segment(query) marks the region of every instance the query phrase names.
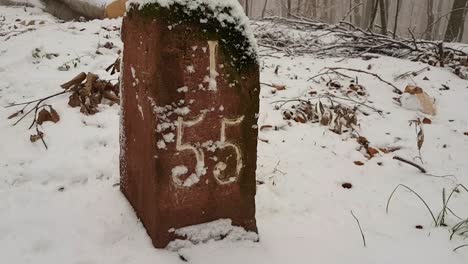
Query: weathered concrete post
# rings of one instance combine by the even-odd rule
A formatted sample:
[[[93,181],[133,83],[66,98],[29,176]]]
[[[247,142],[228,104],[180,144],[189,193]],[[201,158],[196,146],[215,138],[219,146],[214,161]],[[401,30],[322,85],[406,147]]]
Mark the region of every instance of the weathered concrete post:
[[[173,230],[183,227],[209,222],[220,219],[231,219],[233,225],[242,227],[248,231],[257,232],[255,213],[257,126],[257,115],[259,108],[259,70],[256,53],[256,45],[247,20],[237,0],[179,0],[173,1],[151,0],[130,0],[126,16],[123,21],[122,36],[124,42],[122,88],[121,159],[121,189],[130,202],[149,233],[155,246],[161,248],[177,237]]]

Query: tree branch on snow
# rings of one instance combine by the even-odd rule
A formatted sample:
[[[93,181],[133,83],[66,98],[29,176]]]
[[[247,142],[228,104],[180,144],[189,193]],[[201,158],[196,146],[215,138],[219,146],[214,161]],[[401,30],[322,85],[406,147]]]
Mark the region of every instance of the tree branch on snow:
[[[415,167],[421,171],[423,173],[427,173],[426,169],[425,169],[421,166],[415,163],[405,159],[398,156],[394,156],[396,157],[393,157],[393,159],[397,160],[410,165]]]

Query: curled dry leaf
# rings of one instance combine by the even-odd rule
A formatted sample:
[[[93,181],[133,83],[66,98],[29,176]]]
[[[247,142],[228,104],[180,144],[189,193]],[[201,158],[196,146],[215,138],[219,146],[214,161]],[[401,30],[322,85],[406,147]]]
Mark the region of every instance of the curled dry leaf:
[[[422,147],[424,143],[424,133],[422,128],[420,127],[417,137],[417,145],[419,150],[421,150]]]
[[[37,133],[39,134],[30,135],[30,141],[33,143],[39,140],[43,139],[44,133],[42,132]]]
[[[260,131],[271,129],[274,127],[270,125],[264,125],[260,127]]]
[[[94,82],[98,79],[98,76],[96,74],[89,72],[87,75],[87,76],[84,88],[80,92],[81,95],[88,96],[91,94]]]
[[[80,84],[85,80],[87,76],[86,73],[83,72],[79,74],[78,75],[68,82],[61,85],[61,89],[62,88],[66,90],[73,86]]]

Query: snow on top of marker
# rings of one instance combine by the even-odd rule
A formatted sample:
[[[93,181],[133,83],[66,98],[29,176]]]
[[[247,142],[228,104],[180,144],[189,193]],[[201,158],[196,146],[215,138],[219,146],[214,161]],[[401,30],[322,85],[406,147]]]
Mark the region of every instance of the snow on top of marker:
[[[236,24],[236,29],[241,32],[249,43],[249,47],[247,51],[247,55],[257,57],[257,51],[258,49],[256,40],[250,26],[249,18],[246,15],[240,3],[236,0],[129,0],[127,3],[127,10],[129,10],[132,5],[137,5],[140,9],[148,5],[156,4],[162,7],[168,8],[176,4],[181,5],[186,7],[188,11],[194,11],[202,7],[202,10],[207,7],[214,12],[214,17],[219,21],[221,26],[226,26],[226,24]],[[226,9],[230,10],[229,14],[225,13]]]

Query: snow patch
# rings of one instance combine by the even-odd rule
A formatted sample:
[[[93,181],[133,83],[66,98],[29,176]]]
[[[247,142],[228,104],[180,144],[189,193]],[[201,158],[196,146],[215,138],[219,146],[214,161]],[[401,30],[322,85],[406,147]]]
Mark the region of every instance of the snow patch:
[[[250,232],[241,227],[233,226],[231,219],[221,219],[202,224],[185,227],[178,229],[168,231],[187,238],[187,240],[182,240],[178,239],[168,244],[167,249],[174,251],[180,250],[181,248],[190,247],[194,245],[207,242],[211,240],[218,240],[223,239],[230,242],[247,240],[252,241],[258,241],[258,235],[254,232]]]

